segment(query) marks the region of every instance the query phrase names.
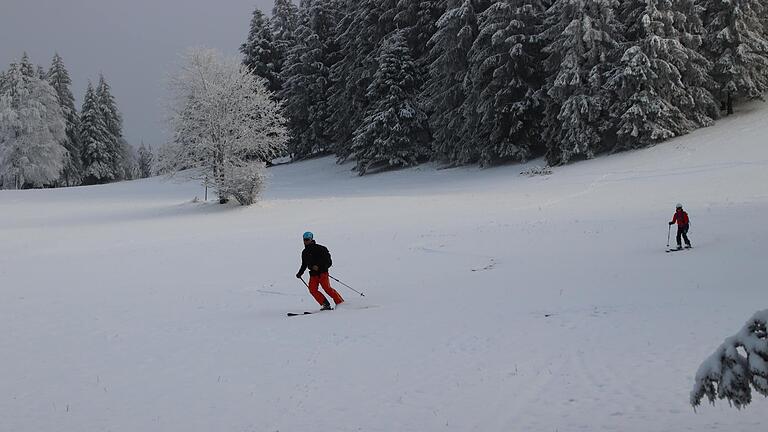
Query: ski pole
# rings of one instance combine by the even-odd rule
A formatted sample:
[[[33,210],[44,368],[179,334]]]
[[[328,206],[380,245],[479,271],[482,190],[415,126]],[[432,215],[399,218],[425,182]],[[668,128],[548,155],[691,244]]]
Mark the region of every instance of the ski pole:
[[[338,282],[351,290],[361,295],[361,296],[365,296],[364,295],[363,293],[356,290],[338,279],[334,277],[329,275],[329,277],[337,282]]]
[[[307,283],[303,278],[302,276],[300,279],[304,284],[308,289],[309,287]]]
[[[669,248],[669,244],[671,232],[671,225],[668,225],[668,235],[667,244],[667,248]]]

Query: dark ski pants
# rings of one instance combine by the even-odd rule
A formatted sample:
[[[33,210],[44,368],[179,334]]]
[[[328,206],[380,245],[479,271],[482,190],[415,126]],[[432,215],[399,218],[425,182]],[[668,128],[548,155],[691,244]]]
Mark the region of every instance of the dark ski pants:
[[[684,239],[686,245],[690,246],[692,244],[691,243],[687,235],[689,228],[689,224],[684,224],[686,225],[680,225],[679,224],[676,238],[678,246],[682,246],[681,237]]]

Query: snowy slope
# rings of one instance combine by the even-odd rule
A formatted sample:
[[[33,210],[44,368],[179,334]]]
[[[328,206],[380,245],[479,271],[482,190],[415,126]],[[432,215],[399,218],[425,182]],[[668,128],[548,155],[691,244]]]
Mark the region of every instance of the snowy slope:
[[[360,177],[329,158],[273,167],[270,187],[259,205],[243,208],[190,202],[204,193],[197,184],[152,179],[104,186],[39,191],[0,191],[0,431],[578,431],[726,431],[763,430],[768,401],[761,397],[741,413],[722,403],[693,412],[687,401],[698,364],[757,310],[768,308],[768,230],[764,222],[768,209],[768,108],[758,103],[712,127],[656,147],[556,168],[552,176],[530,178],[517,175],[525,166],[439,170],[427,167]],[[366,294],[365,298],[335,284],[348,301],[336,311],[288,319],[286,312],[318,308],[295,276],[304,230],[312,230],[334,255],[332,274]],[[667,224],[680,200],[692,218],[693,250],[665,255]]]

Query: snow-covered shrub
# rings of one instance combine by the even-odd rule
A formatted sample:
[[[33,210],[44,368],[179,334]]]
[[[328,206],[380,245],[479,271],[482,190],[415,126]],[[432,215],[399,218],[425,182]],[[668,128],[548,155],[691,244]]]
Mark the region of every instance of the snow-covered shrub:
[[[172,174],[181,170],[191,169],[191,176],[215,188],[222,203],[234,198],[242,205],[253,204],[262,185],[264,164],[284,151],[288,137],[284,119],[280,112],[280,106],[266,88],[264,79],[255,76],[235,58],[225,58],[216,51],[208,49],[192,49],[185,54],[183,67],[171,79],[169,85],[171,92],[170,124],[174,134],[172,142],[163,154],[159,171]]]
[[[694,408],[700,405],[702,399],[706,396],[713,405],[716,399],[727,399],[729,403],[739,409],[751,403],[752,397],[752,388],[760,394],[768,397],[768,309],[756,313],[737,334],[726,339],[724,343],[707,359],[700,366],[695,379],[695,384],[690,396],[690,402]]]

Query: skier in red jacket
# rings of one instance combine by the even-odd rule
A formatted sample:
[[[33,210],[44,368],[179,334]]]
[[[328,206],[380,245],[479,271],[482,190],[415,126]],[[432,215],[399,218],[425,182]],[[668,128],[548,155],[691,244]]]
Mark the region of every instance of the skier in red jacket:
[[[691,243],[687,235],[689,228],[690,223],[688,214],[683,210],[682,204],[677,203],[676,207],[676,211],[673,217],[672,221],[669,222],[669,226],[677,223],[678,229],[676,238],[678,247],[677,249],[682,249],[682,245],[681,238],[685,240],[686,248],[692,248]]]

